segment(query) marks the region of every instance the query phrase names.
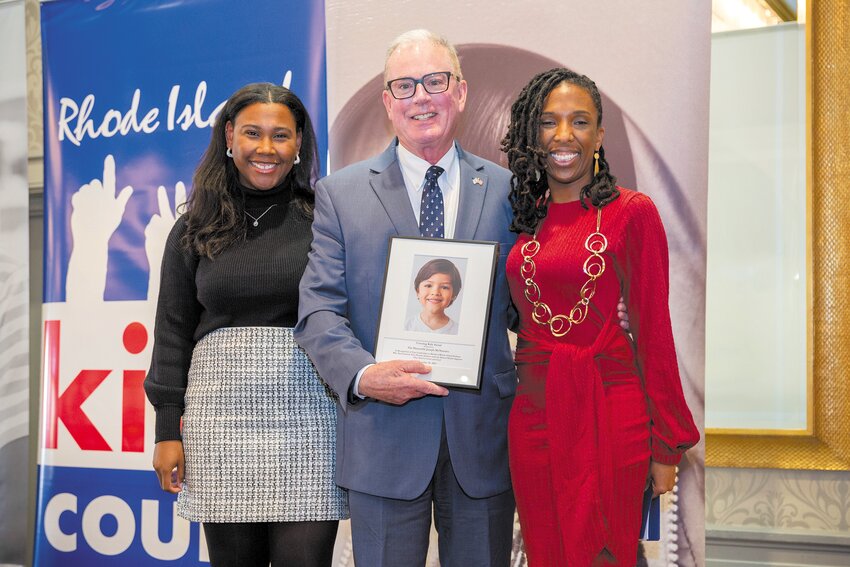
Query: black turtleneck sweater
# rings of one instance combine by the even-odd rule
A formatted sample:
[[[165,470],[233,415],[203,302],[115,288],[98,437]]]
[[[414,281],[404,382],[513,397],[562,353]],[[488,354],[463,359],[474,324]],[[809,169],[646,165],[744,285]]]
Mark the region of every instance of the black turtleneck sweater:
[[[244,188],[246,212],[258,220],[256,228],[251,217],[247,217],[247,232],[245,240],[233,244],[213,259],[201,257],[183,247],[180,241],[186,230],[185,219],[179,218],[169,235],[163,257],[160,289],[155,322],[154,344],[150,371],[145,381],[145,390],[156,411],[156,442],[180,439],[180,421],[183,411],[188,372],[195,344],[209,332],[226,327],[293,327],[297,321],[298,303],[298,285],[305,268],[312,237],[310,221],[292,201],[288,182],[269,190],[261,191]]]

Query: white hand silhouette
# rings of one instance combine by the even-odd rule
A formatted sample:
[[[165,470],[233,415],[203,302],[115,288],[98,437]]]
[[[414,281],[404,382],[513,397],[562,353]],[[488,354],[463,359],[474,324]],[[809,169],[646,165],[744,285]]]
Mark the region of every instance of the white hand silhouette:
[[[166,190],[164,186],[158,186],[157,197],[159,208],[159,213],[152,216],[144,231],[145,237],[145,250],[149,265],[148,293],[147,297],[149,301],[154,301],[158,298],[160,278],[161,263],[165,245],[169,233],[174,224],[181,214],[178,210],[186,201],[186,188],[183,182],[176,182],[175,187],[175,202],[172,210]]]
[[[126,186],[116,195],[115,159],[109,153],[104,160],[103,179],[94,179],[89,183],[82,186],[72,197],[71,231],[73,242],[66,281],[66,303],[79,302],[86,303],[103,301],[106,282],[109,240],[120,224],[128,201],[133,191],[132,186]]]

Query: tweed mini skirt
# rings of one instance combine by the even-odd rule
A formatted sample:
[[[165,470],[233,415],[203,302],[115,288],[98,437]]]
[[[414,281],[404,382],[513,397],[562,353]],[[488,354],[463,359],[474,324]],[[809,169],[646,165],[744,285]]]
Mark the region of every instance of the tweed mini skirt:
[[[334,520],[348,518],[346,493],[334,484],[336,401],[334,395],[320,379],[309,359],[293,338],[292,329],[267,327],[220,328],[202,338],[195,347],[189,372],[183,419],[183,443],[186,463],[183,489],[178,496],[178,514],[188,520],[198,522],[274,522]]]

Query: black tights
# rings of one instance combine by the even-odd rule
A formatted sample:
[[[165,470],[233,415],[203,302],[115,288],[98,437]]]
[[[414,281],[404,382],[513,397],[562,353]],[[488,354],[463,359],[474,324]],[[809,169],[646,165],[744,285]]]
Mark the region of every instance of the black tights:
[[[302,522],[260,523],[207,523],[203,524],[210,559],[211,567],[267,567],[271,563],[271,567],[327,567],[331,566],[333,550],[338,526],[338,521],[306,521]]]

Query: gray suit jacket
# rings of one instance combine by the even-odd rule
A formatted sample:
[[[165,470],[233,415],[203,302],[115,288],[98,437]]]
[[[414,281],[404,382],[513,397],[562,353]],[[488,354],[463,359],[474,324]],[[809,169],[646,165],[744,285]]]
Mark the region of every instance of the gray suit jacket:
[[[337,451],[337,482],[343,487],[387,498],[412,499],[422,494],[433,476],[444,422],[453,469],[462,489],[472,497],[489,497],[510,489],[507,452],[507,419],[516,389],[516,373],[506,332],[512,312],[505,274],[505,261],[516,236],[508,230],[512,214],[508,199],[510,173],[496,164],[464,152],[458,145],[461,186],[455,238],[499,241],[500,249],[486,348],[481,391],[451,390],[447,398],[428,396],[397,406],[371,400],[348,403],[348,391],[359,369],[376,361],[373,356],[389,236],[418,236],[419,231],[398,164],[394,141],[381,155],[349,166],[317,183],[312,248],[300,288],[299,319],[294,335],[313,361],[320,375],[338,393],[342,412],[338,412]],[[484,184],[472,183],[478,177]]]

